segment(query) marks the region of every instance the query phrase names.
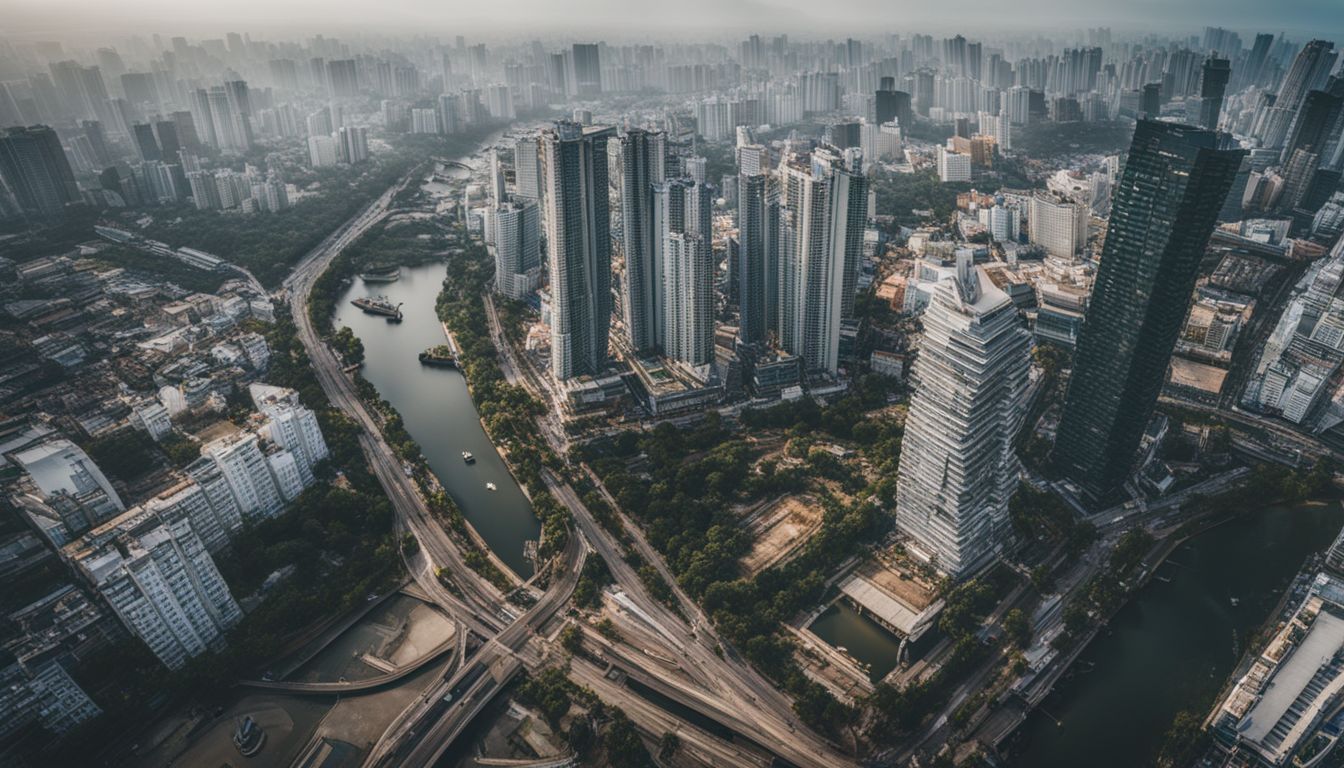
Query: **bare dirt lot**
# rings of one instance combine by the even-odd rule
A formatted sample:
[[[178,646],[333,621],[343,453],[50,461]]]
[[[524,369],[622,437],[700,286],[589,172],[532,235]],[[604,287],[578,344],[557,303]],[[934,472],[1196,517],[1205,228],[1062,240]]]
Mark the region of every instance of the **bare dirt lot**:
[[[756,539],[751,550],[742,560],[742,566],[747,575],[754,575],[781,561],[809,536],[820,528],[824,511],[810,496],[787,497],[756,517],[748,527],[748,533]]]

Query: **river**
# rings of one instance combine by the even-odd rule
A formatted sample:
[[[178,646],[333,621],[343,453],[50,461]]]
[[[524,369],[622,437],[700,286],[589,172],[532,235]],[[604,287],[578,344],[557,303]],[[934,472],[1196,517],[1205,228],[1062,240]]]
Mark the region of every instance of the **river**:
[[[333,327],[349,326],[365,347],[365,366],[361,374],[399,411],[410,434],[420,445],[428,464],[465,516],[495,554],[516,573],[527,579],[534,567],[524,556],[524,542],[538,539],[541,527],[529,503],[481,426],[462,374],[454,369],[422,367],[416,358],[421,351],[446,341],[434,308],[446,271],[445,264],[403,268],[398,282],[366,285],[358,278],[339,296]],[[403,306],[404,320],[401,324],[388,323],[383,317],[365,314],[349,303],[355,297],[382,295]],[[461,454],[467,450],[475,456],[475,464],[465,464]],[[490,491],[485,483],[493,483],[498,490]]]
[[[1189,707],[1202,720],[1242,654],[1247,637],[1262,625],[1309,554],[1327,547],[1344,522],[1339,503],[1334,501],[1272,507],[1256,515],[1230,522],[1195,537],[1177,549],[1157,573],[1163,580],[1154,579],[1131,600],[1081,655],[1071,678],[1065,679],[1019,729],[1010,765],[1032,768],[1085,765],[1094,768],[1127,768],[1151,764],[1176,713]]]

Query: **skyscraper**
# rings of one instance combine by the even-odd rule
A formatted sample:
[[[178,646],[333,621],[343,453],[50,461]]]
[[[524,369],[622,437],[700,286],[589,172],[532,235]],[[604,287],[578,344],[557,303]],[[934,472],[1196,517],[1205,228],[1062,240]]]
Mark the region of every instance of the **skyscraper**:
[[[214,441],[202,447],[202,454],[214,460],[228,485],[244,518],[250,520],[274,516],[284,506],[279,491],[267,467],[266,457],[259,448],[257,437],[252,434],[243,433]]]
[[[358,80],[355,60],[350,59],[328,61],[326,65],[326,75],[330,90],[332,98],[354,98],[358,93]]]
[[[50,127],[40,126],[10,128],[0,135],[0,177],[13,195],[19,208],[28,213],[50,216],[61,213],[65,204],[80,201],[80,193],[71,168],[57,135]]]
[[[1230,61],[1226,59],[1210,58],[1203,63],[1200,86],[1200,109],[1199,126],[1211,131],[1217,129],[1226,87],[1231,75]]]
[[[793,153],[780,163],[779,255],[780,259],[778,332],[781,345],[789,353],[802,358],[807,369],[835,373],[839,366],[839,344],[842,321],[852,317],[855,287],[860,262],[867,203],[867,188],[860,149],[852,149],[841,152],[821,147],[808,155]]]
[[[712,197],[709,186],[688,177],[679,177],[653,185],[652,219],[651,223],[653,254],[651,261],[653,307],[649,313],[654,325],[653,334],[655,345],[663,348],[670,355],[676,357],[676,353],[668,349],[670,328],[668,320],[678,309],[671,306],[677,299],[674,287],[668,284],[669,268],[669,249],[677,247],[679,256],[690,258],[686,253],[698,245],[682,243],[672,244],[669,238],[673,235],[694,235],[709,249],[712,241],[711,217]]]
[[[161,160],[163,156],[154,133],[152,124],[133,124],[132,130],[138,153],[143,161],[156,161]]]
[[[574,43],[572,47],[572,58],[574,94],[580,97],[588,97],[595,96],[601,93],[601,75],[599,47],[597,43]]]
[[[778,244],[776,236],[778,221],[778,205],[774,198],[768,173],[758,173],[738,175],[739,309],[740,313],[739,336],[744,344],[764,343],[768,332],[777,322],[778,294]]]
[[[671,232],[665,235],[662,251],[664,303],[664,346],[667,356],[693,366],[703,366],[714,362],[714,266],[711,243],[693,229],[682,232]]]
[[[516,182],[515,197],[540,204],[544,178],[540,155],[540,147],[537,137],[522,137],[515,142],[514,153],[515,178]]]
[[[625,263],[622,291],[623,320],[631,349],[636,353],[644,353],[658,346],[657,328],[659,323],[661,264],[656,261],[661,233],[655,229],[654,200],[654,185],[664,182],[662,155],[665,150],[662,134],[636,128],[628,131],[620,138],[622,179],[621,184],[622,240]]]
[[[500,205],[493,213],[493,224],[494,230],[491,247],[494,251],[496,268],[495,287],[500,294],[516,300],[524,299],[535,286],[535,278],[540,266],[540,222],[539,208],[535,200],[520,199]]]
[[[573,122],[561,121],[541,137],[545,162],[545,220],[552,301],[551,340],[551,370],[555,378],[562,381],[585,374],[598,375],[606,365],[611,314],[611,254],[608,188],[607,143],[615,131],[608,127],[585,128]]]
[[[1338,55],[1333,49],[1333,43],[1325,40],[1311,40],[1299,51],[1281,84],[1274,105],[1278,109],[1286,110],[1290,113],[1295,112],[1309,91],[1319,89],[1324,85],[1327,77],[1332,69]]]
[[[1128,476],[1136,448],[1156,402],[1171,353],[1186,312],[1203,253],[1244,151],[1220,148],[1217,133],[1179,124],[1141,120],[1136,127],[1126,165],[1116,191],[1099,271],[1078,347],[1054,454],[1056,465],[1095,501],[1114,495]]]
[[[1028,373],[1030,341],[1010,298],[974,265],[968,251],[959,254],[956,275],[936,285],[923,318],[925,336],[912,374],[916,384],[907,421],[897,477],[896,526],[914,540],[914,549],[953,578],[969,575],[991,560],[1008,525],[1007,503],[1018,485],[1014,445]]]

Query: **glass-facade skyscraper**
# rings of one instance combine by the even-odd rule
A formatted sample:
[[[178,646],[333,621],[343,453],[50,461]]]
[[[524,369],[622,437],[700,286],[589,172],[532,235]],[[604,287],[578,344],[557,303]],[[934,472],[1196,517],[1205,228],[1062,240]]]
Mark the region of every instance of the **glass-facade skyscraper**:
[[[1055,465],[1096,503],[1112,497],[1128,477],[1136,448],[1152,412],[1193,291],[1199,264],[1244,152],[1221,148],[1217,133],[1181,124],[1141,120],[1136,127],[1126,165],[1117,188],[1098,275],[1080,338],[1054,454]]]
[[[545,219],[552,299],[551,370],[557,380],[601,373],[606,364],[611,316],[611,250],[608,188],[607,141],[614,133],[614,128],[587,128],[564,120],[541,137],[545,163]]]

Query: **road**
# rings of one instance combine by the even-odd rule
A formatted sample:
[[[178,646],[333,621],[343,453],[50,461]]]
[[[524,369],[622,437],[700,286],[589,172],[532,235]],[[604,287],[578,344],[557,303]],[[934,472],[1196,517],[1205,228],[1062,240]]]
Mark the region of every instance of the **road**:
[[[284,284],[299,337],[308,352],[317,379],[334,407],[344,411],[361,429],[359,441],[366,458],[392,504],[399,529],[413,533],[420,548],[409,564],[417,583],[431,599],[480,636],[493,638],[462,664],[454,680],[511,656],[532,629],[542,624],[567,601],[572,592],[582,560],[582,541],[574,540],[567,551],[564,574],[521,619],[508,608],[504,595],[467,565],[460,549],[433,517],[423,497],[383,438],[378,422],[360,400],[353,384],[314,326],[306,305],[316,280],[340,252],[385,216],[396,193],[419,174],[413,172],[326,238],[306,256]],[[475,701],[479,704],[463,717],[447,718],[416,747],[415,757],[442,751],[498,688],[481,682],[501,675],[497,673],[479,680],[462,702]],[[436,577],[440,568],[448,572],[461,595],[452,594]],[[375,746],[374,756],[387,751],[386,737]],[[505,679],[516,671],[516,667],[502,675]]]
[[[662,653],[681,660],[688,674],[703,681],[706,689],[695,696],[708,694],[718,721],[764,745],[796,765],[825,767],[853,765],[852,759],[827,740],[795,722],[791,700],[717,637],[696,603],[684,593],[656,550],[645,540],[637,525],[623,515],[598,478],[594,483],[620,518],[634,548],[645,562],[653,565],[671,588],[683,613],[694,618],[690,624],[649,594],[636,570],[626,560],[622,545],[596,521],[571,487],[547,471],[542,474],[550,493],[568,509],[575,524],[606,563],[618,590],[660,629]],[[525,360],[520,362],[503,334],[492,301],[486,303],[490,335],[500,354],[501,369],[509,383],[522,386],[547,403],[548,392],[536,390],[538,375]],[[676,687],[684,684],[671,671],[650,659],[639,659],[640,670]],[[562,429],[543,427],[543,432],[555,453],[565,458],[567,446]],[[643,621],[632,613],[616,613],[613,620],[626,622],[621,631],[640,631]]]
[[[414,174],[373,202],[310,252],[284,283],[299,336],[310,356],[318,380],[334,406],[346,412],[361,428],[360,445],[394,508],[399,528],[412,532],[421,547],[411,566],[417,582],[430,598],[487,640],[449,679],[441,681],[404,712],[373,749],[365,765],[429,765],[442,754],[467,724],[516,673],[539,660],[524,647],[568,599],[577,580],[585,543],[573,536],[560,575],[539,601],[521,617],[514,617],[501,593],[467,566],[461,550],[432,516],[421,494],[383,438],[376,418],[367,410],[333,352],[324,344],[307,311],[307,300],[316,280],[342,250],[385,216],[394,196]],[[854,764],[838,747],[793,722],[791,701],[728,648],[721,648],[702,617],[693,627],[650,596],[612,538],[598,525],[570,487],[553,477],[546,478],[553,494],[571,511],[577,527],[612,569],[622,593],[671,635],[662,652],[688,660],[701,684],[690,688],[651,659],[635,660],[640,672],[665,685],[676,686],[700,700],[723,723],[799,766],[825,768]],[[448,591],[434,575],[440,568],[449,572],[461,596]],[[564,436],[553,421],[547,437],[563,446]],[[636,546],[652,555],[649,562],[663,563],[640,536]],[[518,380],[518,366],[510,359],[505,370]],[[678,596],[696,617],[698,609],[685,595]],[[511,348],[501,337],[496,340],[505,356]]]
[[[366,761],[365,766],[382,765],[428,766],[435,764],[462,731],[512,677],[524,668],[524,660],[518,656],[523,647],[569,600],[578,581],[588,548],[580,537],[571,536],[561,560],[562,569],[559,577],[529,610],[483,646],[451,676],[432,687],[415,710],[405,713],[398,724],[386,734]]]

